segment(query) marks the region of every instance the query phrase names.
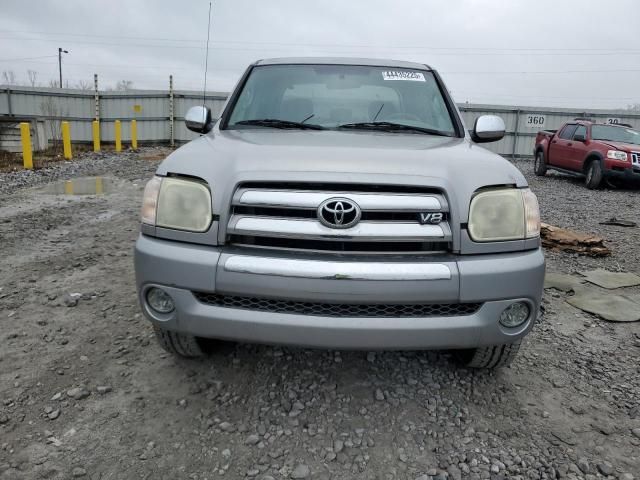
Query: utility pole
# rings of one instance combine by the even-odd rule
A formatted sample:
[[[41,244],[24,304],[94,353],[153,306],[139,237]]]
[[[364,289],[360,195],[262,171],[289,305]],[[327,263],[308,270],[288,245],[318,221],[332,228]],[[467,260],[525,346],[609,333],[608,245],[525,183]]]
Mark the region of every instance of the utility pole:
[[[59,47],[58,49],[59,65],[59,76],[60,88],[64,87],[63,86],[62,81],[62,74],[61,61],[61,57],[62,53],[70,53],[66,50],[63,50],[63,49]]]

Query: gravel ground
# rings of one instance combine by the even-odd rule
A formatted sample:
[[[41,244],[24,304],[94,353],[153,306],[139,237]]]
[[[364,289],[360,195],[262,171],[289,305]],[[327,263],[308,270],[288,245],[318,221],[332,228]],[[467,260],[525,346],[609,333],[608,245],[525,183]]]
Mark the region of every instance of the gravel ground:
[[[138,311],[133,278],[132,247],[138,231],[138,211],[144,180],[153,174],[160,149],[143,149],[138,153],[89,155],[42,171],[0,174],[0,339],[0,479],[204,479],[231,478],[282,479],[447,479],[640,478],[640,323],[612,324],[583,313],[566,304],[560,292],[545,292],[546,319],[533,330],[513,367],[497,372],[472,371],[458,367],[448,355],[428,352],[342,352],[221,343],[210,357],[196,361],[180,360],[164,353],[154,341],[152,330]],[[531,181],[548,223],[604,235],[615,254],[607,260],[548,253],[548,271],[567,273],[597,267],[638,272],[638,229],[598,225],[613,216],[637,221],[638,191],[627,190],[588,191],[577,181],[555,174],[542,179],[533,178],[529,161],[517,163]],[[105,173],[115,178],[116,192],[102,196],[72,197],[41,195],[34,187],[52,180]]]

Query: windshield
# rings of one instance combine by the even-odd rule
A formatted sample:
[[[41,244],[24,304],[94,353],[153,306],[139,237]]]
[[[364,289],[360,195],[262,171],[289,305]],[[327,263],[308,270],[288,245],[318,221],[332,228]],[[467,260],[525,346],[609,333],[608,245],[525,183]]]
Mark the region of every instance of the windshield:
[[[640,145],[640,132],[629,128],[615,126],[599,125],[592,125],[592,138],[595,140],[604,140],[616,142]]]
[[[228,118],[227,128],[262,128],[272,126],[258,120],[282,120],[313,125],[331,129],[356,123],[384,122],[411,126],[440,132],[449,135],[455,135],[454,124],[434,75],[431,71],[367,66],[325,65],[266,65],[253,68]]]

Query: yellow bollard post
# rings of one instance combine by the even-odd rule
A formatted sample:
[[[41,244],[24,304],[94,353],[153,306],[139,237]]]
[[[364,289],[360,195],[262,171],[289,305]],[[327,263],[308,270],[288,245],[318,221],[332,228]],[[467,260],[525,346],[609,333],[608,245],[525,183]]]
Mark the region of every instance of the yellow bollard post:
[[[115,151],[120,153],[121,149],[121,124],[120,120],[115,120],[114,126],[115,144]]]
[[[63,142],[63,150],[64,158],[68,160],[72,159],[71,141],[70,136],[70,126],[68,121],[61,122],[61,127]]]
[[[66,196],[67,195],[72,195],[74,194],[73,185],[73,181],[71,180],[66,180],[65,183],[64,188]]]
[[[131,121],[131,128],[130,126],[131,132],[131,148],[135,150],[136,148],[137,150],[137,122],[135,119]]]
[[[99,121],[95,119],[92,123],[93,141],[93,146],[94,152],[99,152],[100,150],[100,132]]]
[[[96,177],[95,182],[95,193],[101,195],[99,194],[103,194],[104,191],[103,186],[103,181],[102,177]]]
[[[20,125],[21,138],[23,159],[23,164],[25,169],[33,169],[33,165],[32,148],[30,136],[30,124],[27,122],[21,122]]]

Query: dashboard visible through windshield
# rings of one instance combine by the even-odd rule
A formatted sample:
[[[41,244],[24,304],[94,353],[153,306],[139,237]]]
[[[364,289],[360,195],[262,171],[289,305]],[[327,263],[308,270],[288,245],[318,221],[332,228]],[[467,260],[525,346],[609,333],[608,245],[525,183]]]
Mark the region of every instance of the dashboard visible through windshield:
[[[266,65],[253,67],[227,118],[226,128],[262,128],[359,129],[427,133],[451,136],[456,134],[453,120],[434,74],[430,71],[391,67],[348,65]]]

